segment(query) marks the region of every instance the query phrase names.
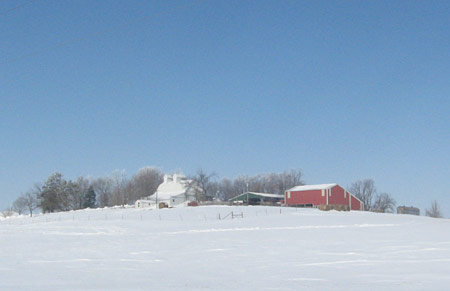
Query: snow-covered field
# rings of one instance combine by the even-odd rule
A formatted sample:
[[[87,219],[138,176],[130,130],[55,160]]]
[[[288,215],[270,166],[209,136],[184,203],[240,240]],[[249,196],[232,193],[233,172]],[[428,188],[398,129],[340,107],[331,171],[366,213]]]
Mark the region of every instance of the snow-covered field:
[[[304,289],[325,290],[334,289],[349,290],[450,290],[450,220],[402,215],[355,212],[322,212],[318,210],[270,207],[242,207],[210,206],[156,210],[128,209],[100,209],[41,215],[33,218],[21,217],[0,220],[0,290],[87,290],[91,289],[114,290],[185,290],[206,289],[229,290],[300,290]],[[218,220],[230,212],[243,213],[243,218],[229,218]]]

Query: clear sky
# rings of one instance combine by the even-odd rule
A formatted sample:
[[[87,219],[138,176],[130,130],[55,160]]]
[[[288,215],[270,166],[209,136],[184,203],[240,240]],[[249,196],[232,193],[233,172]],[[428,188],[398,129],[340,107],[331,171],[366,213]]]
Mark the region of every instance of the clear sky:
[[[4,208],[35,182],[44,181],[52,172],[61,171],[68,180],[81,176],[102,176],[123,168],[130,176],[143,166],[154,165],[168,172],[180,169],[186,173],[193,173],[200,167],[226,177],[302,168],[307,184],[336,182],[346,187],[358,179],[373,178],[379,191],[391,193],[400,205],[415,205],[424,210],[435,198],[440,203],[446,217],[450,213],[450,1],[149,1],[1,0],[0,6],[0,209]]]

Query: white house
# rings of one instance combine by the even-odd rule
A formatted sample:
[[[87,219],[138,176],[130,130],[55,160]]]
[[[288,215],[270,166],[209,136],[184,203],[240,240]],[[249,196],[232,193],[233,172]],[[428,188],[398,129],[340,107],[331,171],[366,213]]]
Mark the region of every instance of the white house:
[[[154,207],[162,202],[166,204],[169,207],[175,207],[184,206],[191,201],[195,201],[195,197],[194,190],[190,185],[192,181],[187,179],[184,175],[178,174],[174,174],[173,176],[169,175],[164,175],[164,182],[158,186],[156,192],[152,195],[141,199],[136,201],[135,206],[138,208],[150,207]]]

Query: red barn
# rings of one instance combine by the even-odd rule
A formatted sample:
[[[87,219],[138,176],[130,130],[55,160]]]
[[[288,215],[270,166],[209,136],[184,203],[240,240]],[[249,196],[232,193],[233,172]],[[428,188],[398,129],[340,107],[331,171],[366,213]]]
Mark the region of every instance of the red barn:
[[[350,210],[364,210],[363,202],[337,184],[320,184],[318,185],[307,185],[294,187],[285,191],[285,205],[290,206],[315,207],[322,205],[348,205]]]

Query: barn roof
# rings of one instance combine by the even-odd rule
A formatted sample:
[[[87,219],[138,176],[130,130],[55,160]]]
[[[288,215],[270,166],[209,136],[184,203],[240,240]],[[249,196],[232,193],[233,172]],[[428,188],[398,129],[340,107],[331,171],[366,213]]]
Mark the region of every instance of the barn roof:
[[[288,191],[300,191],[317,190],[328,189],[333,187],[337,185],[336,183],[331,183],[333,184],[324,184],[308,185],[296,186],[287,190]]]

